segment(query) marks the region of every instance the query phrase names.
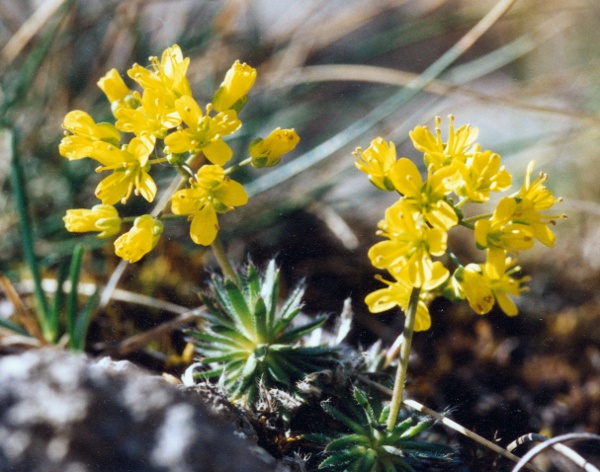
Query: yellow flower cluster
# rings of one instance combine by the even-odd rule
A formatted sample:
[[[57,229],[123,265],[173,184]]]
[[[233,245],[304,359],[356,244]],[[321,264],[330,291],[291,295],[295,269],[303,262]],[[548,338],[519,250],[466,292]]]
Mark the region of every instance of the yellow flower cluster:
[[[502,165],[500,156],[475,144],[479,131],[467,125],[454,129],[454,119],[451,115],[447,141],[442,140],[440,127],[441,119],[436,117],[435,135],[421,125],[409,133],[414,147],[422,153],[427,171],[427,180],[423,179],[417,166],[407,158],[397,158],[394,144],[385,142],[381,137],[376,138],[366,150],[359,148],[355,151],[356,167],[367,175],[372,183],[380,190],[398,192],[400,199],[386,210],[384,219],[380,221],[378,234],[385,238],[370,249],[368,254],[373,266],[390,272],[392,282],[377,276],[387,287],[374,291],[365,298],[371,312],[378,313],[397,306],[406,312],[413,287],[421,289],[414,330],[427,330],[432,325],[426,302],[441,294],[453,299],[466,299],[478,314],[488,313],[496,302],[507,315],[517,315],[517,308],[508,295],[520,296],[526,277],[518,279],[514,276],[520,269],[511,255],[532,247],[535,239],[552,248],[555,238],[548,225],[564,215],[550,216],[540,213],[558,202],[544,184],[548,177],[543,173],[532,181],[533,161],[529,164],[524,183],[519,191],[500,200],[493,214],[464,218],[463,207],[467,202],[482,203],[489,200],[491,192],[502,192],[510,188],[512,177]],[[486,263],[462,265],[447,247],[448,231],[459,224],[474,230],[477,247],[487,251]],[[458,265],[452,276],[439,258],[446,254]]]
[[[149,68],[134,64],[127,74],[142,90],[136,91],[129,88],[117,70],[111,70],[97,82],[110,104],[115,123],[96,123],[90,115],[80,110],[69,111],[63,122],[65,134],[59,146],[60,155],[70,160],[90,158],[100,163],[95,172],[107,174],[96,187],[95,195],[102,202],[91,209],[69,209],[64,219],[66,230],[73,232],[99,232],[98,237],[105,238],[119,234],[122,222],[133,222],[132,228],[115,240],[115,254],[130,262],[136,262],[155,247],[163,230],[161,216],[144,215],[137,217],[120,218],[114,205],[127,203],[133,194],[151,202],[156,198],[158,188],[150,173],[153,165],[171,165],[187,178],[171,197],[171,213],[185,216],[191,221],[190,234],[195,244],[210,245],[215,240],[219,228],[217,216],[247,203],[248,198],[243,186],[227,175],[236,168],[248,164],[257,168],[275,166],[282,156],[296,147],[300,139],[294,129],[275,129],[268,137],[255,139],[248,148],[248,158],[228,170],[223,167],[233,158],[233,151],[225,140],[242,126],[238,114],[247,102],[247,95],[256,80],[256,69],[236,61],[204,110],[193,97],[187,75],[190,59],[184,58],[180,46],[174,45],[164,51],[161,58],[151,56]]]

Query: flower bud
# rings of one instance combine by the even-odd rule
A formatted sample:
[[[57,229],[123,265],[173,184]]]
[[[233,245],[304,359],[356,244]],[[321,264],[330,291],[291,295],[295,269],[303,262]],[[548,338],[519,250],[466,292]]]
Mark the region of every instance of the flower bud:
[[[88,232],[99,231],[98,238],[107,238],[119,232],[121,225],[121,220],[116,209],[110,205],[99,204],[89,209],[69,209],[63,219],[66,229],[70,232]]]
[[[115,254],[123,259],[132,263],[138,261],[155,247],[163,231],[163,225],[161,221],[155,219],[150,215],[143,215],[135,219],[133,227],[130,230],[119,237],[115,242]]]
[[[283,129],[278,128],[273,131],[265,139],[259,138],[253,141],[249,146],[248,151],[252,160],[251,165],[256,168],[272,167],[278,164],[282,155],[294,149],[297,145],[300,139],[294,129]]]
[[[214,109],[219,112],[231,109],[238,111],[245,105],[246,100],[246,95],[253,85],[256,78],[256,70],[245,63],[241,63],[237,60],[226,74],[225,78],[218,90],[216,91],[212,101]]]

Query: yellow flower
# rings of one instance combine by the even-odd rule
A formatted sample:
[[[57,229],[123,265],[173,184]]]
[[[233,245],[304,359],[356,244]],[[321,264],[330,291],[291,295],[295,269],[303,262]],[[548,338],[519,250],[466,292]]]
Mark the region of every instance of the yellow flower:
[[[364,151],[358,147],[354,153],[356,167],[361,171],[368,174],[370,181],[378,188],[385,191],[394,191],[395,189],[388,175],[392,166],[396,161],[396,153],[395,146],[393,142],[386,143],[381,136],[371,141],[369,148]]]
[[[528,166],[524,184],[520,190],[513,196],[517,203],[513,216],[516,221],[530,226],[535,238],[543,244],[549,247],[554,247],[555,236],[549,228],[549,224],[555,224],[555,219],[567,217],[564,215],[543,215],[539,212],[550,208],[556,203],[562,201],[562,199],[555,199],[552,193],[543,184],[547,179],[547,175],[542,173],[531,183],[531,175],[535,161],[531,161]]]
[[[448,166],[433,172],[431,167],[427,181],[424,183],[417,167],[412,161],[406,158],[402,158],[393,164],[388,174],[391,181],[397,191],[404,195],[406,201],[433,226],[446,231],[458,223],[458,218],[453,208],[444,198],[450,192],[456,177],[461,177],[454,167]]]
[[[245,63],[241,63],[237,59],[227,73],[224,80],[214,95],[212,102],[214,109],[219,112],[234,108],[237,112],[244,106],[247,99],[247,94],[254,84],[257,74],[255,69]]]
[[[531,175],[536,161],[531,161],[528,165],[523,186],[521,188],[513,197],[523,200],[527,200],[533,204],[534,208],[538,211],[547,210],[557,203],[563,200],[554,198],[553,193],[543,184],[549,179],[546,173],[540,173],[538,177],[531,181]]]
[[[110,205],[99,204],[89,209],[69,209],[63,219],[66,229],[70,232],[90,232],[99,231],[98,238],[107,238],[119,232],[121,225],[121,220],[116,209]]]
[[[386,210],[384,221],[380,222],[379,226],[381,230],[377,233],[390,239],[375,244],[369,251],[368,255],[373,265],[378,268],[384,268],[392,271],[394,267],[407,265],[410,283],[416,287],[420,287],[428,280],[432,278],[432,264],[431,256],[442,256],[446,250],[447,232],[439,228],[432,228],[420,220],[409,202],[403,198]]]
[[[426,127],[418,126],[412,131],[409,134],[416,149],[424,153],[424,157],[425,163],[428,168],[432,165],[434,170],[451,164],[455,161],[464,162],[472,155],[473,151],[472,145],[478,137],[478,132],[477,128],[471,129],[470,125],[464,125],[456,130],[454,128],[454,117],[450,114],[449,134],[447,142],[442,141],[440,126],[441,124],[441,117],[436,117],[435,137]]]
[[[406,265],[402,270],[391,272],[395,280],[392,282],[386,280],[379,276],[375,277],[388,286],[368,294],[365,300],[370,312],[375,313],[380,313],[398,306],[405,312],[408,308],[410,297],[413,288]],[[419,297],[414,329],[416,331],[424,331],[429,329],[431,325],[431,320],[428,308],[426,303],[431,297],[431,291],[443,283],[447,278],[449,274],[447,269],[443,266],[441,262],[437,261],[432,264],[431,278],[424,282]]]
[[[108,72],[97,83],[98,87],[102,90],[111,104],[111,106],[113,113],[119,108],[123,106],[129,108],[137,108],[137,100],[132,96],[133,92],[129,89],[116,69],[112,69]]]
[[[485,202],[490,199],[490,191],[499,192],[504,191],[511,187],[512,179],[511,175],[505,170],[504,166],[500,167],[500,163],[501,159],[500,155],[488,150],[483,152],[475,152],[472,158],[468,159],[466,163],[457,162],[455,164],[461,171],[463,182],[461,186],[457,190],[457,195],[468,197],[470,201],[477,202]]]
[[[168,130],[177,126],[181,123],[181,118],[175,107],[174,102],[170,96],[165,96],[154,90],[147,89],[141,98],[141,106],[136,108],[121,107],[116,109],[114,113],[117,120],[115,124],[118,129],[124,132],[134,133],[138,137],[144,134],[149,134],[162,139],[166,134]],[[135,92],[134,96],[139,99],[139,93]]]
[[[135,219],[133,227],[126,233],[120,236],[115,242],[115,254],[128,262],[133,263],[138,261],[155,247],[163,231],[163,225],[161,221],[155,219],[150,215],[143,215]]]
[[[493,214],[491,219],[486,219],[478,220],[474,226],[474,233],[476,242],[479,248],[494,248],[516,252],[529,249],[534,245],[534,231],[531,225],[527,223],[522,223],[515,219],[515,212],[517,209],[517,199],[509,197],[504,197],[499,202]]]
[[[293,150],[297,145],[300,139],[294,129],[283,129],[277,128],[268,135],[265,139],[259,138],[255,140],[250,144],[248,149],[250,157],[252,158],[251,165],[256,168],[272,167],[276,165],[280,162],[281,156]]]
[[[88,114],[79,110],[75,110],[68,113],[64,118],[63,127],[65,130],[65,134],[59,146],[59,151],[62,156],[71,159],[78,159],[90,157],[93,151],[93,146],[96,141],[102,141],[117,146],[119,145],[121,137],[120,133],[112,124],[106,123],[102,123],[96,124],[92,117]]]
[[[460,288],[473,310],[479,314],[486,314],[491,310],[495,301],[505,314],[513,316],[519,313],[515,304],[509,296],[520,296],[525,289],[522,285],[528,281],[529,277],[518,279],[513,278],[514,273],[519,271],[520,267],[516,266],[514,260],[506,255],[504,251],[489,250],[485,264],[470,264],[455,271],[454,277],[457,281]]]
[[[97,172],[112,170],[112,174],[102,180],[96,188],[96,196],[101,200],[103,204],[112,205],[118,202],[126,203],[133,190],[136,195],[140,195],[149,202],[153,201],[157,191],[156,185],[148,173],[149,167],[148,158],[154,147],[154,143],[150,136],[145,136],[138,138],[133,138],[125,149],[120,149],[110,144],[98,141],[94,143],[92,157],[103,165],[97,169]]]
[[[175,103],[176,109],[188,128],[178,130],[168,135],[164,141],[168,149],[164,152],[180,154],[185,152],[196,153],[202,151],[209,161],[217,165],[224,165],[233,155],[231,148],[224,142],[222,138],[238,130],[241,125],[234,110],[229,110],[219,113],[214,117],[209,116],[211,105],[207,106],[207,113],[203,116],[201,108],[192,97],[185,96],[178,99]]]
[[[184,58],[181,50],[178,45],[174,45],[163,52],[160,62],[156,56],[150,57],[152,71],[138,64],[134,64],[128,72],[129,77],[135,81],[146,90],[154,90],[158,95],[162,97],[171,95],[173,99],[183,96],[191,96],[191,89],[186,75],[190,60],[189,58]]]
[[[204,165],[198,172],[195,179],[191,184],[191,188],[180,190],[175,193],[171,199],[172,213],[179,215],[190,214],[191,223],[190,234],[193,241],[197,244],[207,246],[213,242],[219,229],[217,217],[217,213],[224,213],[233,209],[233,207],[245,205],[249,199],[242,185],[228,178],[220,166],[210,165]]]
[[[491,310],[494,304],[494,298],[488,283],[482,273],[481,265],[477,264],[469,264],[466,266],[460,267],[454,272],[453,277],[459,289],[456,295],[463,300],[465,297],[469,304],[477,314],[486,314]]]

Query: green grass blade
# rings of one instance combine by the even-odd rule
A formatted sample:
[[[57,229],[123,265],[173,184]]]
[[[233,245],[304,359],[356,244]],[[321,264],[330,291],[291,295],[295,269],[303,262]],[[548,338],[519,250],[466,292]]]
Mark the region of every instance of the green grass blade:
[[[85,347],[85,343],[89,326],[94,309],[97,307],[100,295],[100,291],[96,290],[92,296],[87,301],[76,320],[74,333],[75,349],[78,350],[83,351]]]
[[[59,265],[57,272],[57,287],[55,293],[51,312],[49,320],[49,328],[55,333],[59,333],[61,313],[65,304],[65,297],[64,284],[67,279],[69,272],[69,259],[63,259]],[[56,343],[56,336],[54,340]]]
[[[23,169],[16,152],[17,146],[17,140],[16,131],[7,131],[11,134],[10,139],[11,168],[10,179],[17,209],[23,250],[26,263],[33,277],[34,289],[34,295],[37,306],[36,310],[38,321],[44,337],[50,336],[48,324],[49,312],[47,301],[42,286],[40,272],[37,257],[34,251],[34,241],[33,230],[28,209],[28,197]]]
[[[0,319],[0,326],[10,330],[16,333],[24,336],[31,337],[31,336],[27,331],[20,327],[8,321],[1,318]]]
[[[77,244],[74,249],[69,270],[70,291],[67,298],[66,311],[66,327],[69,338],[69,346],[73,349],[77,349],[75,337],[75,326],[78,308],[78,284],[80,275],[81,265],[84,251],[82,244]]]

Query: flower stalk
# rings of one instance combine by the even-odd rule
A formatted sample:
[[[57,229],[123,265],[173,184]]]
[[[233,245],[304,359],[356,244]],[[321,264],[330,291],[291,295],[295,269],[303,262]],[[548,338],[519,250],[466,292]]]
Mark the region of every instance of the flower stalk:
[[[217,236],[211,245],[214,255],[225,276],[233,281],[234,283],[239,284],[239,279],[228,258],[220,240]]]
[[[404,386],[410,353],[420,292],[420,287],[413,287],[410,296],[408,307],[406,313],[405,323],[403,331],[404,341],[402,346],[395,380],[393,393],[390,406],[390,410],[387,422],[387,428],[390,432],[395,426],[402,402]]]

